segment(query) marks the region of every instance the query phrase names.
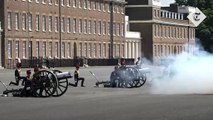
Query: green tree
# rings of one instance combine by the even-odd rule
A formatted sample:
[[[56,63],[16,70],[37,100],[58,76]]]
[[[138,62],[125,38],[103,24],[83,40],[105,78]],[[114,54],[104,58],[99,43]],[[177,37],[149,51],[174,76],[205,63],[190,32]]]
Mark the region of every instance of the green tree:
[[[201,10],[202,10],[202,11],[207,17],[198,27],[196,30],[196,37],[200,39],[202,44],[204,47],[204,49],[210,52],[211,48],[209,47],[213,46],[213,0],[176,0],[176,4],[177,3],[180,5],[187,5],[197,7]],[[212,50],[211,52],[213,52]]]

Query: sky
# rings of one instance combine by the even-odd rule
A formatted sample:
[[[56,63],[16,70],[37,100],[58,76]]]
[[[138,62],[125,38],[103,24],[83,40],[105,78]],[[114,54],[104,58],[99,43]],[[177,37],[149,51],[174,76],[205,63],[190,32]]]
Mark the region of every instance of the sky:
[[[161,0],[162,7],[163,6],[169,6],[170,4],[175,2],[175,0]]]

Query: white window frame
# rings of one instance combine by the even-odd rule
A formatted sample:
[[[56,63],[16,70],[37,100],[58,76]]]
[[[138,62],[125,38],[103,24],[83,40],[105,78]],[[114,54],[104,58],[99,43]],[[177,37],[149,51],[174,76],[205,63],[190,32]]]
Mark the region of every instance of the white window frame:
[[[36,31],[39,31],[39,27],[40,29],[39,24],[39,17],[41,16],[37,15],[36,16],[36,23],[35,21],[36,25]]]
[[[15,13],[15,30],[19,30],[19,13]]]
[[[49,16],[49,32],[52,32],[53,30],[53,17],[51,16]]]
[[[42,31],[45,32],[46,32],[46,16],[44,15],[42,15]]]

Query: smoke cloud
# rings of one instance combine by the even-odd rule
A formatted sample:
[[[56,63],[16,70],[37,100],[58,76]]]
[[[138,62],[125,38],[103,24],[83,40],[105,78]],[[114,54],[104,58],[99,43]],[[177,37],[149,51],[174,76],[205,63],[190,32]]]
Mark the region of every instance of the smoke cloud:
[[[162,75],[159,75],[159,71],[158,73],[152,73],[156,76],[160,77],[155,78],[152,82],[151,87],[151,92],[154,94],[213,94],[213,55],[206,52],[198,48],[192,53],[182,53],[176,56],[169,57],[169,58],[166,63],[163,67],[162,71]]]

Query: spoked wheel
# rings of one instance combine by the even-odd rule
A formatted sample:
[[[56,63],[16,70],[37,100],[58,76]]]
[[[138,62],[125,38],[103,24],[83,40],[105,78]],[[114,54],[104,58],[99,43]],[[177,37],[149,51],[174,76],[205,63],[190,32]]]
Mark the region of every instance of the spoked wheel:
[[[129,88],[133,88],[137,87],[138,83],[137,78],[138,80],[139,72],[136,68],[130,68],[132,67],[126,69],[127,73],[126,72],[128,79],[128,81],[126,83],[126,87]]]
[[[61,79],[59,80],[58,78],[58,86],[54,94],[53,95],[54,97],[58,97],[62,95],[67,91],[69,83],[68,85],[68,79]],[[58,73],[62,73],[62,71],[58,70],[53,70],[53,73],[56,74]]]
[[[144,85],[146,81],[147,78],[145,74],[143,74],[139,79],[138,81],[137,79],[137,85],[134,87],[140,87]]]
[[[33,96],[38,97],[48,97],[52,96],[55,92],[56,90],[58,85],[58,81],[54,73],[47,70],[42,70],[35,73],[35,75],[33,77],[33,81],[32,90]]]

